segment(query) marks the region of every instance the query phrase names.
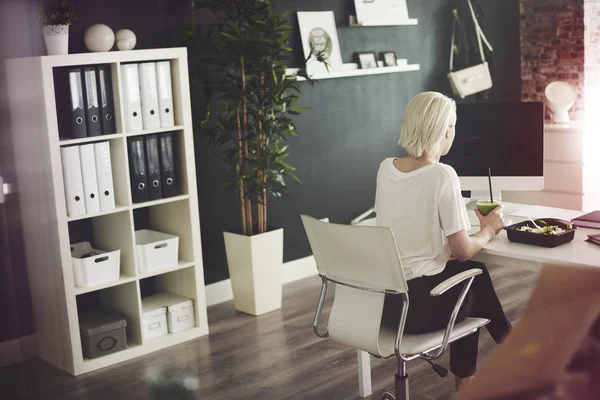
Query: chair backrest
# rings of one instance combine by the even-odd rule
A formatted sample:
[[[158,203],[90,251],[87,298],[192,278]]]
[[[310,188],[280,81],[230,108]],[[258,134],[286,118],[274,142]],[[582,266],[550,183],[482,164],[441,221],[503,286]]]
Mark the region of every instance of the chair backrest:
[[[330,315],[327,328],[331,337],[337,341],[367,351],[372,354],[381,355],[379,348],[379,335],[385,292],[405,293],[408,289],[393,233],[389,228],[372,226],[352,226],[323,222],[303,214],[302,219],[316,262],[319,275],[336,283],[334,303]]]

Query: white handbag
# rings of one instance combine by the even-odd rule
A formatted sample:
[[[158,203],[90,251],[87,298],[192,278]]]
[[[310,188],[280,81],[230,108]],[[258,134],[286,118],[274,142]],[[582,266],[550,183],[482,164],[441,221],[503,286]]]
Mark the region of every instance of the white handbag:
[[[448,76],[454,93],[462,98],[480,92],[490,89],[493,86],[488,64],[485,59],[482,42],[482,37],[490,51],[494,50],[483,33],[479,25],[470,0],[467,0],[476,29],[477,40],[482,63],[457,71],[453,71],[454,54],[456,50],[455,41],[455,35],[456,25],[458,17],[454,9],[454,13],[452,39],[450,55],[450,71]]]

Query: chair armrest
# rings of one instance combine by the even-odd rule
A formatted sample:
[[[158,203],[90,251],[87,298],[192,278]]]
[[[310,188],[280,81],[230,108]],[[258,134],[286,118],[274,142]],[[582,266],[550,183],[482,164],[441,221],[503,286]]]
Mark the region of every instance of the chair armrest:
[[[442,344],[434,354],[422,354],[421,357],[430,360],[434,360],[440,357],[445,351],[448,345],[453,328],[461,306],[465,298],[476,275],[482,274],[482,270],[477,268],[465,271],[454,276],[441,283],[430,291],[431,296],[439,296],[452,287],[462,282],[465,282],[462,290],[458,298],[449,320],[448,324],[444,333]]]
[[[371,208],[369,209],[351,221],[351,225],[357,225],[368,216],[374,212],[374,208]]]
[[[439,284],[430,291],[430,296],[437,296],[441,295],[451,288],[464,281],[465,280],[480,274],[482,273],[482,269],[475,268],[460,273],[451,277],[444,281]]]

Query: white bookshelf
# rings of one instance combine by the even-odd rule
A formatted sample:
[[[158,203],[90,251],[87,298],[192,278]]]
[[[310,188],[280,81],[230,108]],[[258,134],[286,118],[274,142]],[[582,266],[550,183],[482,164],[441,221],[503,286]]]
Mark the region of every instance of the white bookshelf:
[[[39,356],[51,364],[74,375],[86,373],[208,334],[197,193],[187,54],[186,48],[161,49],[79,54],[13,59],[7,61],[8,89],[20,201]],[[54,88],[53,70],[58,67],[105,64],[111,65],[117,134],[67,140],[59,135]],[[113,210],[77,217],[67,216],[60,150],[62,146],[90,143],[108,141],[110,145],[116,206]],[[167,60],[171,62],[175,124],[173,128],[127,133],[123,117],[120,64]],[[171,131],[180,145],[174,148],[178,161],[179,196],[143,203],[132,203],[131,196],[127,142],[128,137]],[[194,299],[196,323],[194,328],[151,340],[143,340],[141,324],[141,284],[142,279],[154,279],[157,289],[170,291]],[[78,300],[91,294],[99,299],[103,308],[112,309],[127,317],[127,350],[92,359],[84,359],[80,340]],[[89,288],[75,287],[70,252],[70,226],[81,223],[90,224],[95,246],[104,250],[121,250],[121,275],[119,280]],[[179,262],[176,266],[144,273],[139,272],[135,243],[136,216],[134,212],[146,208],[151,229],[179,236]]]

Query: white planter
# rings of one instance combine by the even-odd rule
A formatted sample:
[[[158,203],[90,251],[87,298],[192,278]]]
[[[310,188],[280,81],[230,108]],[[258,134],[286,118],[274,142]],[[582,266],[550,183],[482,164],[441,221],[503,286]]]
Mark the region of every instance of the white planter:
[[[254,315],[260,315],[281,308],[282,294],[283,237],[283,229],[279,229],[250,237],[224,231],[224,236],[229,270],[233,292],[235,306],[237,310]]]
[[[64,55],[68,54],[69,32],[69,25],[44,25],[43,28],[44,36],[48,55]]]

